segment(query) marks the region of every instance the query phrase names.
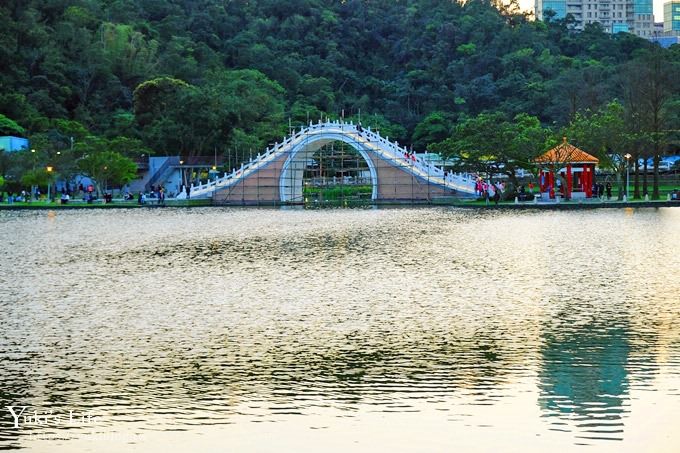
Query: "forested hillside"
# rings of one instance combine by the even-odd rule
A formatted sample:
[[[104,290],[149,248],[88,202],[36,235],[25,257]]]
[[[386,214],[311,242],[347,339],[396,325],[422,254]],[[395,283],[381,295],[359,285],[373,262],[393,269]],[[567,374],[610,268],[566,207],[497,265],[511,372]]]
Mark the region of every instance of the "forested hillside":
[[[294,126],[323,116],[356,116],[360,110],[364,124],[377,124],[392,137],[420,149],[448,138],[455,124],[486,111],[499,112],[509,120],[522,113],[537,117],[543,125],[557,129],[572,120],[578,111],[595,110],[615,99],[625,100],[627,86],[621,74],[631,74],[631,64],[652,54],[659,62],[680,61],[679,46],[663,51],[653,44],[629,34],[608,35],[596,26],[575,34],[562,22],[533,22],[514,7],[498,8],[488,1],[472,0],[464,4],[442,0],[248,0],[3,0],[0,9],[4,33],[0,34],[0,109],[3,133],[23,130],[44,148],[70,148],[70,136],[80,145],[109,148],[129,155],[149,149],[161,154],[199,155],[262,148],[287,132],[289,117]]]

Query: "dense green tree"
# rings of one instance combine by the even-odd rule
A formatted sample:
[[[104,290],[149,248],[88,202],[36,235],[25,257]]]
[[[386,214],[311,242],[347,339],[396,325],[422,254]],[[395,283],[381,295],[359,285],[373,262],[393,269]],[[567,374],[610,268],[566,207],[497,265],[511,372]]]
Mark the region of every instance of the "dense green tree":
[[[284,89],[276,82],[269,79],[259,71],[249,70],[211,72],[208,76],[203,94],[206,102],[210,102],[216,115],[213,129],[222,143],[226,142],[227,146],[236,149],[252,149],[256,152],[266,147],[269,142],[280,140],[286,133],[284,117]]]
[[[680,88],[680,81],[677,76],[680,65],[670,52],[665,52],[659,48],[654,48],[648,51],[642,52],[639,57],[627,63],[624,67],[624,89],[627,96],[630,117],[634,122],[627,127],[633,127],[646,135],[651,143],[646,152],[639,153],[645,158],[651,157],[653,161],[653,180],[652,199],[659,199],[659,171],[658,166],[661,156],[672,141],[678,128],[677,120],[679,116],[674,112],[677,107],[672,101]],[[646,193],[646,158],[645,161],[645,172],[644,189]]]
[[[151,123],[158,117],[167,114],[168,110],[181,106],[178,100],[194,90],[194,87],[181,80],[168,77],[161,77],[146,81],[135,88],[133,95],[134,103],[134,112],[138,123],[143,127]]]
[[[25,129],[18,124],[13,120],[9,118],[2,114],[0,114],[0,135],[7,135],[22,136],[26,133]]]
[[[21,178],[21,183],[25,186],[31,186],[31,193],[35,193],[36,188],[43,188],[47,191],[48,185],[54,182],[56,178],[56,174],[52,171],[50,171],[46,168],[38,168],[26,171]]]
[[[460,170],[469,171],[488,176],[505,174],[514,186],[518,185],[518,169],[534,170],[533,160],[550,145],[551,132],[542,126],[538,118],[521,113],[510,121],[502,112],[486,113],[467,119],[456,126],[452,137],[436,144],[432,145],[432,149],[459,162],[458,166]]]
[[[672,100],[677,90],[671,82],[678,69],[663,72],[680,61],[680,46],[666,50],[628,33],[608,34],[598,25],[589,25],[579,34],[570,29],[574,19],[533,21],[514,4],[477,0],[463,2],[420,0],[408,1],[253,0],[248,2],[211,0],[80,0],[71,2],[40,0],[5,0],[0,6],[4,32],[0,36],[0,113],[26,129],[26,135],[37,138],[40,152],[76,159],[88,152],[87,146],[108,150],[108,141],[117,140],[122,154],[135,157],[150,153],[195,155],[232,152],[231,161],[261,150],[286,133],[287,116],[295,126],[324,117],[358,119],[406,145],[421,149],[446,138],[443,132],[485,113],[497,113],[510,120],[523,112],[557,131],[585,111],[596,111],[615,99],[622,99],[629,127],[646,133],[652,144],[637,143],[636,156],[658,158],[673,146],[672,131],[680,129]],[[636,72],[644,76],[639,84],[619,75]]]
[[[418,150],[426,150],[429,144],[441,142],[442,141],[449,137],[451,129],[451,123],[442,112],[433,112],[426,117],[415,127],[412,138],[413,147]]]
[[[614,169],[619,187],[619,199],[623,194],[624,177],[629,160],[624,156],[632,151],[640,138],[637,134],[630,133],[626,124],[625,111],[623,106],[618,102],[612,102],[595,112],[578,113],[566,129],[566,133],[571,142],[600,159],[600,167]]]
[[[117,186],[121,186],[129,182],[136,177],[137,171],[137,165],[130,159],[118,153],[111,151],[93,152],[78,161],[78,169],[85,175],[94,180],[97,194],[101,196],[102,192],[108,189],[109,185]]]

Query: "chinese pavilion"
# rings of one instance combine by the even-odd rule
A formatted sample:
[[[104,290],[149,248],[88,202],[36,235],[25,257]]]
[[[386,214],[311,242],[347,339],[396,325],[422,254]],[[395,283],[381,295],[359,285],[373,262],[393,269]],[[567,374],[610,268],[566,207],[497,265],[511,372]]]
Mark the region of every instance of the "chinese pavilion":
[[[545,193],[551,198],[555,197],[556,192],[569,199],[588,198],[592,197],[592,189],[595,179],[595,166],[599,163],[599,159],[568,143],[567,138],[563,136],[563,142],[535,159],[534,161],[539,167],[539,183],[541,193]],[[560,184],[555,175],[560,175],[567,184]]]

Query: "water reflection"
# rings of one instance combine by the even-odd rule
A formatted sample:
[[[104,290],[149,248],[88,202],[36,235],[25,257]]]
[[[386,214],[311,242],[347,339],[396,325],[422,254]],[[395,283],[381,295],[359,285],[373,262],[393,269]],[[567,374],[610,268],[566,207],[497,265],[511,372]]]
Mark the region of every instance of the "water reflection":
[[[102,415],[97,431],[132,432],[145,440],[153,432],[232,433],[232,439],[250,423],[286,426],[279,443],[291,442],[311,427],[333,429],[350,419],[371,432],[412,415],[443,432],[461,432],[483,449],[500,448],[503,432],[515,432],[540,450],[540,440],[569,446],[582,443],[623,445],[644,426],[634,416],[647,413],[639,403],[652,399],[639,391],[663,395],[655,409],[678,407],[679,396],[680,286],[675,269],[680,268],[678,210],[501,213],[450,209],[330,210],[167,209],[106,212],[57,212],[50,218],[41,213],[0,213],[0,229],[9,244],[0,250],[0,377],[0,406],[19,404],[59,413],[92,411]],[[27,432],[88,432],[89,426],[11,428],[7,414],[0,417],[0,445],[41,450],[56,444],[29,440]],[[402,440],[451,444],[453,437],[415,438],[404,431]],[[656,420],[659,430],[678,422],[677,416]],[[78,440],[64,441],[70,451],[87,450]],[[655,269],[641,280],[639,269]],[[565,244],[565,238],[578,238],[578,245]]]
[[[565,321],[554,326],[554,330],[545,333],[540,376],[541,397],[540,404],[546,416],[560,418],[573,423],[560,423],[553,421],[550,429],[570,430],[569,424],[573,424],[580,433],[579,438],[623,440],[623,417],[628,410],[629,388],[627,365],[630,349],[628,328],[623,323],[610,320],[596,320],[583,324],[574,325],[574,320],[565,312]]]

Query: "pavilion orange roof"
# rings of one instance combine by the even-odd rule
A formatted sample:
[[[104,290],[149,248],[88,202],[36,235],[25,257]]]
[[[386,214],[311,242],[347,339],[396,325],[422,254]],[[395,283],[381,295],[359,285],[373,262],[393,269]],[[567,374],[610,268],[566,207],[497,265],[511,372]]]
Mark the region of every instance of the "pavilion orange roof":
[[[593,163],[599,163],[599,159],[572,145],[568,143],[566,137],[563,137],[563,142],[535,159],[536,163]]]

